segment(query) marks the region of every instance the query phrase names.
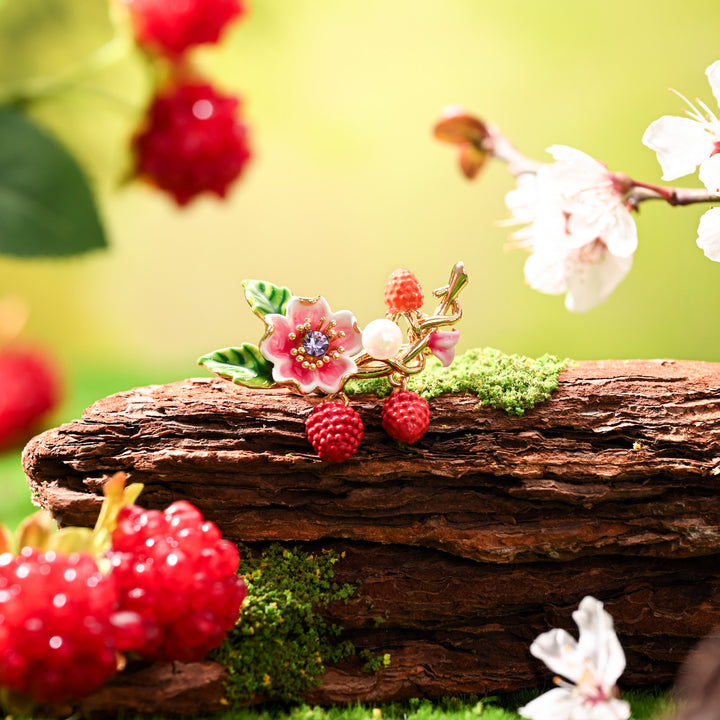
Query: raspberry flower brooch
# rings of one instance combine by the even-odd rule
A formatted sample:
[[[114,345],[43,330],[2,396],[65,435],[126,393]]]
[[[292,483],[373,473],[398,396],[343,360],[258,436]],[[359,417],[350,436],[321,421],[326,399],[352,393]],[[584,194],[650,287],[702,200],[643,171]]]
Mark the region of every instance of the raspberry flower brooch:
[[[421,312],[425,296],[417,279],[409,270],[398,269],[389,276],[385,289],[386,317],[370,321],[362,331],[353,313],[347,310],[333,312],[325,298],[319,296],[310,298],[294,296],[288,288],[249,279],[242,283],[246,298],[254,313],[262,319],[266,328],[258,346],[244,342],[241,346],[218,350],[200,358],[198,362],[214,374],[246,387],[262,389],[284,387],[304,395],[316,392],[325,394],[328,398],[314,407],[306,422],[308,439],[319,456],[328,461],[341,462],[355,454],[365,432],[359,413],[350,406],[344,390],[348,380],[385,377],[394,389],[383,405],[382,424],[387,433],[399,442],[414,443],[423,436],[429,424],[430,412],[426,399],[406,389],[408,377],[423,370],[428,355],[435,355],[444,366],[451,365],[460,333],[453,326],[463,314],[457,297],[468,281],[463,262],[458,262],[452,270],[448,284],[433,292],[439,303],[432,316]]]

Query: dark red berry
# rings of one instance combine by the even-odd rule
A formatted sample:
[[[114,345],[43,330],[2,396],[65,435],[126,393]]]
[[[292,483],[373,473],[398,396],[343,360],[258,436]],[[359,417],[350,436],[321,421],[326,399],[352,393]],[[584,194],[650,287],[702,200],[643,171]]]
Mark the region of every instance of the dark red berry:
[[[364,433],[363,423],[357,411],[340,401],[326,401],[316,406],[306,420],[306,431],[309,440],[319,457],[332,462],[343,462],[356,453]]]
[[[389,435],[400,442],[411,444],[419,440],[427,430],[430,418],[430,412],[428,404],[425,399],[413,392],[403,390],[393,392],[384,403],[382,413],[382,423],[384,428]]]
[[[6,448],[14,443],[26,441],[47,413],[56,408],[60,395],[60,385],[59,374],[53,360],[41,350],[29,347],[11,346],[0,351],[0,448]]]
[[[42,552],[26,546],[17,557],[7,553],[0,556],[0,684],[40,703],[57,703],[84,697],[97,689],[117,671],[114,631],[111,621],[117,597],[113,581],[99,571],[94,559],[89,554],[77,553],[69,555],[53,552]]]
[[[150,106],[144,126],[134,139],[137,175],[170,194],[179,205],[185,205],[199,195],[206,192],[225,197],[231,184],[240,176],[251,156],[246,127],[239,119],[240,100],[236,97],[220,94],[210,84],[199,82],[187,82],[172,85],[157,95]]]
[[[175,58],[181,55],[189,48],[198,44],[217,43],[228,24],[244,12],[244,8],[240,0],[123,0],[128,7],[133,23],[138,43],[160,54]]]
[[[135,651],[147,660],[173,661],[198,661],[211,649],[218,646],[237,621],[246,590],[244,582],[237,574],[239,555],[235,544],[223,539],[216,525],[204,520],[199,510],[186,501],[178,501],[164,511],[148,510],[132,505],[124,507],[118,515],[117,525],[112,535],[111,574],[118,588],[120,610],[137,614],[142,620],[142,630],[136,627],[132,615],[124,617],[135,640],[128,640],[125,649]]]

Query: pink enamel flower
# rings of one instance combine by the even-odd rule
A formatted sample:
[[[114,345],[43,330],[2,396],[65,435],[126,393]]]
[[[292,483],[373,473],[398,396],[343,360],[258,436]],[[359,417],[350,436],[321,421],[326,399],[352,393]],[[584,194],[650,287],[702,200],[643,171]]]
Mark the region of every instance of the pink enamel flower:
[[[294,296],[287,303],[285,315],[270,313],[263,317],[268,328],[259,346],[261,354],[273,364],[272,377],[277,384],[294,384],[301,393],[309,393],[317,389],[329,394],[340,392],[345,381],[358,370],[352,357],[362,350],[362,335],[354,315],[346,310],[333,313],[324,297],[306,298]]]

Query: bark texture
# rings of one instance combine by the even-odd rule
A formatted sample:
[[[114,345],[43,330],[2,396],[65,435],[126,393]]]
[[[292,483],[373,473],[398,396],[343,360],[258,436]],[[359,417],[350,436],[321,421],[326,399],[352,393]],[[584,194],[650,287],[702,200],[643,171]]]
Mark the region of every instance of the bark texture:
[[[479,405],[475,396],[449,395],[431,400],[431,426],[423,439],[411,447],[399,447],[380,426],[381,399],[364,395],[351,399],[367,429],[359,454],[340,466],[320,462],[305,438],[304,421],[314,401],[280,390],[252,391],[218,379],[195,379],[123,392],[98,401],[79,419],[36,437],[24,451],[25,470],[39,503],[65,524],[92,525],[101,502],[103,482],[119,469],[146,486],[141,499],[146,507],[163,507],[180,498],[191,500],[232,539],[255,546],[274,541],[346,553],[335,569],[338,580],[361,583],[355,599],[324,611],[359,648],[392,655],[390,666],[373,675],[361,672],[359,661],[328,668],[321,687],[307,695],[310,702],[383,701],[408,697],[500,691],[542,684],[551,674],[529,655],[528,646],[537,634],[557,625],[575,632],[569,615],[586,593],[600,598],[614,617],[629,663],[622,682],[634,685],[670,681],[691,646],[720,622],[720,504],[717,497],[720,459],[720,364],[660,360],[580,363],[563,372],[554,397],[519,418]]]

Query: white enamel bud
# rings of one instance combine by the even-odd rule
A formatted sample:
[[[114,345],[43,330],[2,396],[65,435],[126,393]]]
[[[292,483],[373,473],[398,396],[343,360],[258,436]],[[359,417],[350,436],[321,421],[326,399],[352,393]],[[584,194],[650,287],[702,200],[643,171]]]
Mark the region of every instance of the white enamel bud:
[[[402,331],[396,323],[388,319],[381,318],[372,321],[367,325],[362,334],[362,342],[364,350],[372,357],[379,360],[385,360],[394,356],[398,351],[402,345],[403,339]]]

